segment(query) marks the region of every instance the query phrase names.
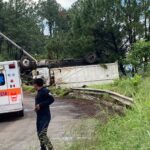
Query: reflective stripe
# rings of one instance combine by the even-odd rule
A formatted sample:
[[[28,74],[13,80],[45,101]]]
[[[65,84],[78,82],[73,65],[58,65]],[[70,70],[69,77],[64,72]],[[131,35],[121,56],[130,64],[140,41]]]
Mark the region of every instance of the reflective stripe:
[[[14,89],[1,90],[0,91],[0,97],[3,96],[8,96],[17,95],[21,94],[21,88],[12,88]]]

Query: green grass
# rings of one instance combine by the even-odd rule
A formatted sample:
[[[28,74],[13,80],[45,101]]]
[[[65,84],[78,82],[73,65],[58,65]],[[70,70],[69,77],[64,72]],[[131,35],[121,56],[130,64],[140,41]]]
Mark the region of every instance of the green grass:
[[[24,92],[33,93],[35,92],[35,90],[33,86],[25,85],[21,86],[23,87],[23,90]]]
[[[69,91],[69,89],[63,88],[50,87],[49,89],[50,91],[54,96],[63,97],[66,95],[67,95],[67,94]],[[26,92],[31,93],[35,93],[35,90],[33,86],[25,85],[24,83],[23,87],[23,91]]]
[[[135,95],[138,88],[138,86],[142,80],[141,77],[142,76],[137,75],[133,78],[123,78],[119,80],[115,80],[114,83],[110,84],[98,85],[93,85],[89,86],[92,88],[99,89],[105,89],[120,93],[121,94],[131,97],[135,97],[133,96]]]
[[[51,92],[54,96],[63,97],[67,95],[69,91],[70,90],[66,88],[62,88],[50,87],[50,90]]]
[[[100,88],[113,90],[129,96],[133,96],[135,104],[133,109],[126,110],[126,115],[123,117],[117,116],[112,119],[111,119],[104,125],[102,125],[98,124],[91,140],[74,142],[66,149],[69,150],[150,150],[150,78],[148,77],[139,80],[137,76],[136,79],[122,79],[119,81],[117,81],[113,84],[100,86],[102,85],[93,85],[92,87],[96,88]]]

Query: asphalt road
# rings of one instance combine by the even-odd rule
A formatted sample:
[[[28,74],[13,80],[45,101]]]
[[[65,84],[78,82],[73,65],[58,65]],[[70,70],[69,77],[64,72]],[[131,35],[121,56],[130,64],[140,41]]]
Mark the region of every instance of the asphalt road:
[[[48,134],[56,150],[63,150],[65,146],[66,145],[71,141],[75,139],[84,139],[83,132],[82,135],[76,133],[74,129],[81,123],[82,124],[88,120],[88,121],[97,114],[98,109],[96,105],[95,106],[93,102],[80,100],[72,100],[68,99],[66,100],[60,99],[56,99],[55,103],[51,106],[52,118],[52,119],[48,132]],[[34,97],[32,96],[26,95],[24,98],[25,112],[25,116],[22,118],[18,118],[15,114],[11,115],[8,115],[0,116],[0,150],[38,150],[39,148],[39,144],[36,133],[35,123],[36,119],[36,115],[33,110],[34,104]],[[92,133],[92,128],[90,127],[89,126],[87,130],[85,126],[84,129],[85,131],[88,130],[89,134],[90,134],[90,129]],[[85,135],[85,138],[88,137],[90,136]]]

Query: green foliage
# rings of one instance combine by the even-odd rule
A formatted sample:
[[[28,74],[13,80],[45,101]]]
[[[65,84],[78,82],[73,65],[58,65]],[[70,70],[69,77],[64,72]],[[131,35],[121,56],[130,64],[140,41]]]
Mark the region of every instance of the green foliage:
[[[130,52],[129,51],[128,57],[128,61],[132,64],[133,64],[136,69],[144,67],[145,72],[146,71],[149,59],[150,53],[150,42],[148,41],[149,42],[143,41],[139,41],[134,44],[133,45]]]
[[[142,75],[145,77],[149,77],[150,73],[150,64],[148,64],[147,69],[147,71]]]
[[[25,85],[23,85],[23,91],[26,92],[31,93],[35,93],[35,90],[33,86]]]
[[[67,95],[69,91],[69,89],[63,88],[61,88],[51,87],[50,90],[51,91],[53,95],[60,97],[63,97]]]
[[[49,0],[41,1],[37,4],[33,2],[28,3],[28,0],[11,0],[7,2],[0,1],[0,30],[6,34],[18,44],[29,51],[32,55],[44,55],[45,57],[49,56],[50,59],[73,57],[78,58],[82,58],[88,54],[86,53],[96,52],[99,58],[99,62],[103,63],[108,62],[113,62],[117,60],[122,63],[127,51],[129,47],[139,39],[143,38],[149,41],[150,36],[149,35],[150,20],[149,9],[150,1],[148,0],[121,1],[119,0],[112,1],[96,0],[79,0],[68,10],[63,9],[57,2],[56,0]],[[21,54],[16,49],[6,42],[0,39],[0,53],[4,55],[6,54],[12,57],[19,59]],[[48,33],[51,35],[44,36],[45,27],[48,27],[47,35]],[[45,47],[48,51],[46,53]],[[143,21],[140,19],[143,18]]]
[[[8,58],[8,56],[0,54],[0,61],[10,60]]]
[[[94,51],[93,46],[93,40],[94,40],[92,36],[84,36],[84,35],[77,38],[72,36],[71,35],[70,40],[68,38],[68,41],[66,43],[66,47],[63,49],[65,49],[69,52],[70,52],[71,55],[77,58],[80,58],[81,56],[83,57],[88,53],[92,51]]]
[[[58,17],[60,5],[55,1],[57,0],[47,0],[45,1],[40,1],[39,5],[39,9],[38,11],[39,15],[43,18],[40,19],[45,20],[46,20],[47,25],[48,25],[50,37],[51,36],[52,38],[54,29],[56,26],[56,24],[58,20]]]
[[[48,43],[46,47],[48,51],[48,58],[51,59],[58,59],[59,58],[61,53],[62,53],[63,49],[63,42],[58,35],[57,37],[51,38]]]
[[[115,92],[119,92],[119,93],[130,97],[134,97],[135,93],[136,95],[138,85],[141,83],[142,77],[139,75],[135,75],[134,78],[123,78],[119,80],[115,80],[114,83],[110,84],[98,85],[91,85],[90,87],[98,89],[107,89]]]
[[[29,52],[33,54],[34,53],[40,54],[44,53],[45,38],[41,30],[39,23],[39,16],[37,16],[37,4],[30,2],[30,3],[26,0],[19,0],[13,1],[15,0],[11,0],[7,2],[0,1],[0,31],[7,35],[10,38]],[[9,56],[9,59],[19,59],[22,54],[19,50],[14,47],[9,43],[2,39],[0,39],[0,54]]]
[[[60,38],[62,42],[63,49],[64,50],[60,49],[61,53],[59,57],[60,58],[72,56],[70,57],[82,57],[86,56],[90,52],[96,52],[99,58],[99,62],[103,63],[108,62],[113,62],[117,60],[122,64],[125,57],[126,53],[131,45],[136,42],[137,38],[141,39],[141,38],[149,40],[149,34],[148,29],[150,25],[148,22],[149,18],[149,6],[148,8],[150,2],[147,0],[142,0],[140,3],[138,0],[132,1],[115,1],[85,0],[78,0],[73,6],[72,8],[67,11],[64,11],[65,17],[61,20],[66,23],[64,27],[67,30],[63,30],[64,32],[61,30],[58,30],[60,26],[54,31],[58,31],[54,36],[58,37],[59,33],[64,34]],[[48,45],[51,45],[51,40],[58,40],[54,38],[50,40]],[[141,18],[144,18],[146,21],[141,22]],[[48,47],[49,55],[51,55],[51,50],[50,52]],[[53,50],[55,54],[58,51]],[[57,48],[59,49],[59,44]],[[56,20],[56,24],[58,24]]]
[[[135,75],[134,78],[131,79],[132,83],[134,86],[138,86],[141,81],[142,77],[139,75]]]

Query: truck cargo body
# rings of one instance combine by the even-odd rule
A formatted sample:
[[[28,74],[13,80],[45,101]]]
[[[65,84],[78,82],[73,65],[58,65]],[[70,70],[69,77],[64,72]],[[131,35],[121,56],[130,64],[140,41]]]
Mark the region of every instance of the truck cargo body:
[[[64,87],[81,87],[86,85],[99,84],[110,83],[119,78],[118,63],[116,62],[117,63],[103,64],[93,65],[79,66],[67,67],[57,68],[53,68],[50,70],[50,74],[54,74],[53,75],[54,84],[57,86]]]

